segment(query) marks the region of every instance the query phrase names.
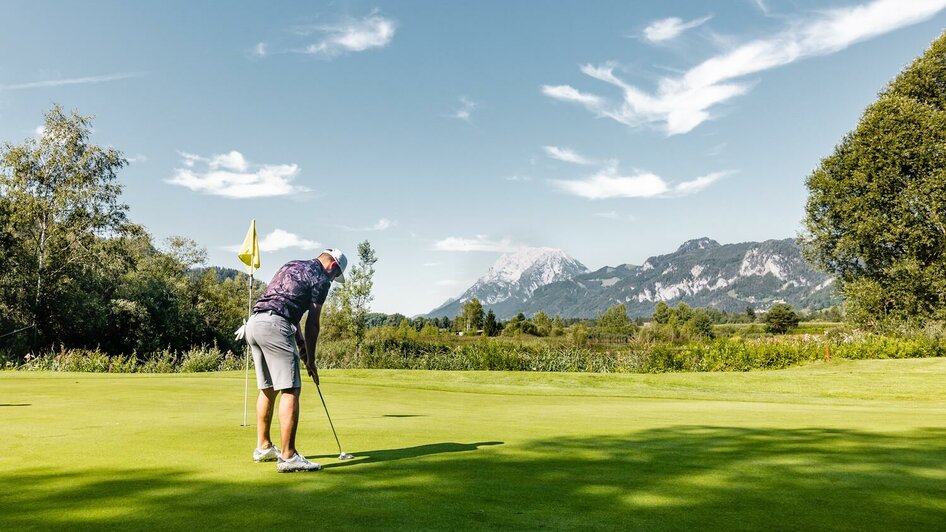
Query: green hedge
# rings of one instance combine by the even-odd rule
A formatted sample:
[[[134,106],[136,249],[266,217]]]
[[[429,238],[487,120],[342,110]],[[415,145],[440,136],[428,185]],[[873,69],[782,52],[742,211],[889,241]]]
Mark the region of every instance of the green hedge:
[[[946,357],[946,335],[886,336],[840,332],[830,335],[751,338],[734,337],[680,344],[639,342],[608,348],[578,346],[563,342],[528,342],[499,338],[484,338],[466,342],[449,342],[419,339],[369,339],[358,348],[353,341],[326,342],[319,346],[318,364],[322,368],[335,368],[516,371],[656,373],[669,372],[743,371],[785,368],[824,358],[828,349],[833,357],[851,359]],[[147,356],[109,356],[99,350],[65,349],[31,359],[16,369],[34,370],[129,373],[133,372],[154,373],[192,372],[244,369],[244,356],[221,351],[215,347],[198,347],[183,353],[163,351]]]

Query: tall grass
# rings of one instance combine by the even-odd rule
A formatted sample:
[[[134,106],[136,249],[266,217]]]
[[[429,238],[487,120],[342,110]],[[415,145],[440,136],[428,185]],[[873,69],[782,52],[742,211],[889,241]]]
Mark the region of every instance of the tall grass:
[[[934,330],[887,336],[838,329],[825,334],[772,337],[751,337],[735,336],[699,341],[671,342],[644,337],[618,345],[579,345],[567,339],[476,338],[459,341],[455,338],[372,338],[359,345],[349,339],[319,345],[318,366],[327,369],[371,368],[378,369],[457,370],[634,373],[742,371],[786,368],[830,356],[851,359],[946,357],[946,331]],[[206,346],[179,353],[164,350],[147,355],[110,356],[97,349],[63,349],[29,359],[17,369],[65,371],[129,373],[133,372],[152,373],[197,372],[244,369],[244,356]]]

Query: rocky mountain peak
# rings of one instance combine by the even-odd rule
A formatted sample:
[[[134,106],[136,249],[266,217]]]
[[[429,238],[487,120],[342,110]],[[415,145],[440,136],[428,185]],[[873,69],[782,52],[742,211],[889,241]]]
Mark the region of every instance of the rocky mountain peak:
[[[681,253],[696,250],[700,250],[716,248],[722,246],[716,241],[707,237],[701,237],[703,238],[692,239],[685,242],[677,249],[677,253]]]

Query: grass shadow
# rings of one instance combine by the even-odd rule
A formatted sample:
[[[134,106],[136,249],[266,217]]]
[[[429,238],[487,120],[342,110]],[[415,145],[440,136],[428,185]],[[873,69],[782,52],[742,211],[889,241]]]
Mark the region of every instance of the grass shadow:
[[[208,476],[208,472],[173,468],[25,469],[0,471],[0,529],[67,528],[71,530],[122,529],[192,529],[199,526],[251,529],[283,529],[313,522],[326,529],[393,530],[493,530],[497,529],[644,530],[662,529],[731,530],[944,530],[946,521],[946,428],[929,428],[896,434],[834,429],[756,429],[704,426],[678,426],[623,434],[544,439],[516,445],[485,447],[499,442],[445,443],[364,452],[365,460],[377,464],[371,468],[342,467],[305,475],[281,475],[246,464],[229,466],[226,475]]]
[[[324,469],[344,467],[361,464],[384,462],[414,458],[440,454],[473,451],[483,446],[503,445],[503,442],[495,441],[488,441],[469,444],[450,442],[431,444],[402,448],[355,452],[353,459],[341,462],[325,465]],[[311,459],[335,457],[337,455],[317,455],[305,457]]]
[[[0,403],[0,407],[23,407],[32,406],[31,404],[21,403]]]

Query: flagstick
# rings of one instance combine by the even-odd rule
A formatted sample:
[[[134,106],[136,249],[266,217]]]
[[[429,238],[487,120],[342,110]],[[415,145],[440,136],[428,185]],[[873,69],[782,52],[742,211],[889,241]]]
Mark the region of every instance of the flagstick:
[[[248,361],[250,348],[248,342],[245,349],[245,378],[244,401],[244,407],[243,426],[247,427],[247,413],[248,391]],[[252,313],[252,293],[253,273],[253,269],[251,265],[250,270],[248,293],[248,320]]]

